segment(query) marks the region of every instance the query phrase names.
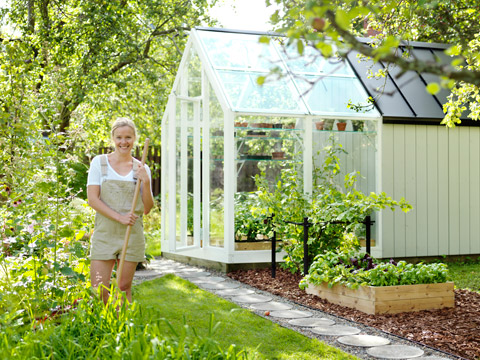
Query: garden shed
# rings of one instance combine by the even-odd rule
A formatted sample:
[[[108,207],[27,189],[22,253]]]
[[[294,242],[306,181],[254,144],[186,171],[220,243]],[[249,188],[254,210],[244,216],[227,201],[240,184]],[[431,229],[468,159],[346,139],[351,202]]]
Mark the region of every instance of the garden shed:
[[[168,102],[162,122],[162,253],[167,257],[204,264],[226,270],[237,264],[267,263],[271,258],[270,245],[257,237],[253,240],[240,236],[238,229],[245,195],[257,190],[253,176],[262,174],[269,182],[275,182],[283,168],[294,169],[302,179],[305,192],[311,192],[314,169],[323,158],[316,155],[328,142],[332,136],[347,152],[341,156],[343,174],[358,171],[362,174],[357,187],[365,193],[384,191],[395,199],[405,197],[415,209],[407,214],[386,211],[373,215],[374,224],[371,229],[373,241],[372,254],[378,257],[399,257],[480,253],[479,231],[480,191],[477,183],[480,175],[480,135],[478,127],[462,126],[450,131],[438,124],[442,116],[441,105],[447,94],[429,95],[424,86],[435,78],[408,73],[400,83],[391,75],[384,82],[385,92],[391,92],[394,96],[381,95],[372,106],[367,100],[369,96],[376,97],[376,90],[380,85],[366,76],[368,63],[358,61],[354,54],[345,61],[324,60],[307,47],[301,58],[275,34],[206,28],[197,28],[191,31]],[[440,44],[423,49],[420,44],[413,44],[419,56],[442,56]],[[268,79],[262,86],[257,83],[258,76],[266,76],[274,66],[284,75],[276,80]],[[269,36],[272,40],[267,44],[259,42],[260,36]],[[361,105],[362,111],[356,110],[347,104]],[[275,216],[289,217],[289,209],[284,213]],[[283,253],[277,253],[277,261],[282,259]]]

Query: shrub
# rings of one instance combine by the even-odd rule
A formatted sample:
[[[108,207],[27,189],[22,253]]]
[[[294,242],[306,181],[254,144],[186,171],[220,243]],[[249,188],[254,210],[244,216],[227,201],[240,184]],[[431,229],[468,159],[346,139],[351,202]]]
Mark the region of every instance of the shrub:
[[[335,143],[334,138],[330,137],[330,144],[324,148],[325,156],[322,166],[313,170],[313,189],[312,194],[305,194],[302,179],[296,168],[284,169],[277,183],[272,188],[264,175],[256,177],[258,203],[256,213],[266,217],[275,213],[275,228],[285,239],[282,246],[286,253],[284,266],[293,272],[303,271],[303,227],[290,225],[287,221],[301,223],[306,216],[313,225],[309,228],[309,256],[312,260],[317,255],[329,250],[338,249],[345,246],[359,248],[355,233],[364,229],[363,222],[366,216],[376,211],[387,208],[394,210],[398,208],[406,212],[412,208],[403,198],[398,201],[393,200],[384,193],[377,194],[372,192],[368,196],[356,189],[356,183],[359,173],[352,173],[345,176],[343,188],[339,186],[337,178],[340,172],[340,161],[337,153],[344,152],[340,144]]]

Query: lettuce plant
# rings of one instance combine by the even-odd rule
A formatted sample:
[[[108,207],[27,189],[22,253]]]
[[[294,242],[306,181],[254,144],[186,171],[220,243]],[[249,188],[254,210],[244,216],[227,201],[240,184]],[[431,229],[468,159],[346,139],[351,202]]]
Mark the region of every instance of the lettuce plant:
[[[388,262],[383,262],[368,255],[354,250],[347,250],[338,253],[334,251],[329,251],[316,257],[315,260],[310,267],[309,272],[300,282],[300,288],[305,289],[309,284],[320,285],[327,282],[330,288],[336,284],[341,284],[354,289],[360,286],[388,286],[439,283],[448,281],[448,270],[447,265],[442,263],[424,264],[425,263],[412,264],[402,261],[397,262],[392,259]]]

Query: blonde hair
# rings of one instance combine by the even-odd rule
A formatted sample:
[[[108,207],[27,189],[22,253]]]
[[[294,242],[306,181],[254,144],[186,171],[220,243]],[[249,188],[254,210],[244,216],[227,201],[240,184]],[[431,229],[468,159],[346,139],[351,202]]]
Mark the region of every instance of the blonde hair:
[[[117,129],[124,126],[128,126],[133,129],[135,138],[136,136],[136,128],[134,122],[130,119],[126,117],[120,117],[116,119],[112,125],[111,132],[111,136],[113,139],[114,131]]]

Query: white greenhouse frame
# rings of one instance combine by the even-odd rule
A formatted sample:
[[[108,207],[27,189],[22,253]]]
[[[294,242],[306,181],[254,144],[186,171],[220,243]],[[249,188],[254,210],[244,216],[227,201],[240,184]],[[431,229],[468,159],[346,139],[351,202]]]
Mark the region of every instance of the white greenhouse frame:
[[[271,250],[235,250],[234,226],[235,218],[234,198],[236,190],[236,177],[230,174],[236,174],[235,121],[239,116],[276,117],[301,119],[304,152],[302,152],[304,191],[311,192],[312,186],[313,150],[314,146],[313,131],[313,122],[317,119],[357,120],[370,121],[376,124],[375,149],[381,140],[380,114],[375,109],[369,114],[352,113],[348,114],[333,114],[329,112],[312,112],[299,91],[303,104],[301,112],[261,111],[257,109],[246,111],[235,110],[204,46],[201,37],[202,32],[216,31],[227,36],[240,34],[259,37],[261,33],[230,31],[198,28],[191,31],[166,108],[162,121],[162,148],[161,179],[162,233],[161,240],[163,256],[199,263],[203,263],[225,270],[230,264],[244,264],[267,263],[271,258]],[[210,113],[211,89],[214,93],[223,113],[224,149],[224,210],[223,247],[213,246],[210,242],[210,168],[211,164],[210,151]],[[188,163],[188,128],[193,129],[193,142],[191,147],[193,152],[193,174],[189,174],[193,180],[193,241],[187,242]],[[194,50],[201,64],[201,93],[198,97],[189,95],[188,72],[190,54]],[[381,171],[377,169],[382,160],[380,151],[375,151],[374,176],[374,187],[372,191],[379,191]],[[376,228],[377,239],[381,231],[381,221],[377,221]],[[380,249],[381,243],[377,240],[377,245],[373,249],[373,254]],[[281,261],[284,253],[277,253],[277,261]],[[180,220],[178,224],[177,213],[180,208]],[[181,154],[177,160],[177,151]],[[180,195],[177,202],[178,191]]]

